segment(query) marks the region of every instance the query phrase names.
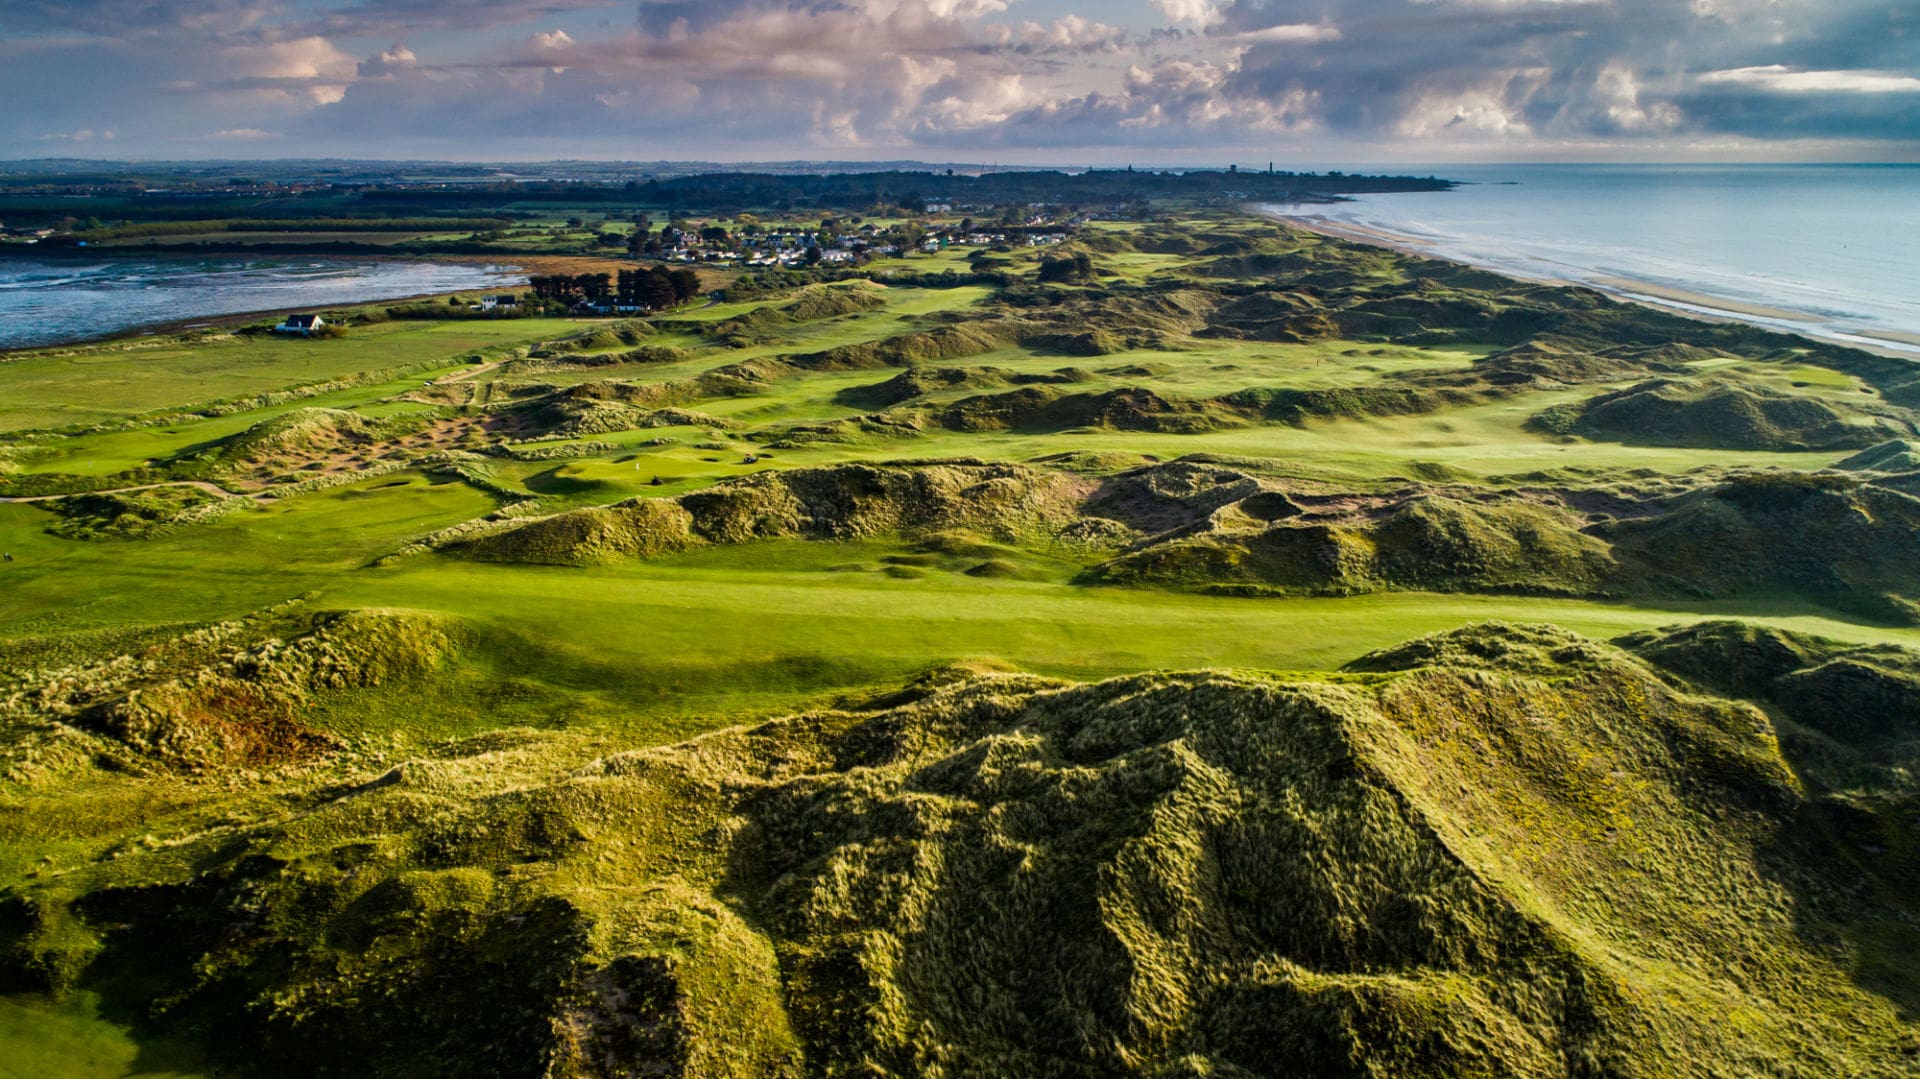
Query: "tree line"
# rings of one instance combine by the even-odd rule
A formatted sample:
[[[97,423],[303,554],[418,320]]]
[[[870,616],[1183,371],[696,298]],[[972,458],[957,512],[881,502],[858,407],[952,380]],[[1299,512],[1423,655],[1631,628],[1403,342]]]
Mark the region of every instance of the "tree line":
[[[669,270],[660,265],[605,273],[534,275],[528,279],[534,296],[539,300],[571,305],[583,302],[598,306],[612,306],[656,311],[681,306],[701,294],[701,285],[697,272],[685,268]]]

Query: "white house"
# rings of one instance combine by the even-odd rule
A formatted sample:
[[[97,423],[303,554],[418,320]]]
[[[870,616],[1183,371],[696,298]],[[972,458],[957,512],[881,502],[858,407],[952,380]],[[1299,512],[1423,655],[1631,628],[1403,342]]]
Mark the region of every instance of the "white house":
[[[297,314],[287,316],[282,323],[274,327],[274,332],[309,336],[323,329],[327,325],[319,314]]]

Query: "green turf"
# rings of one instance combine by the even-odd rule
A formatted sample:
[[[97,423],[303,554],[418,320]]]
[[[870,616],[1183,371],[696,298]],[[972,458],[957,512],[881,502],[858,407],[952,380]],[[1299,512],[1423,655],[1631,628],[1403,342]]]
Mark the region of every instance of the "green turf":
[[[98,1014],[97,1001],[86,995],[56,1005],[23,998],[0,998],[0,1077],[11,1079],[190,1079],[207,1074],[203,1055],[189,1043],[159,1038],[138,1038]]]
[[[99,422],[130,414],[285,389],[299,385],[416,363],[453,361],[456,356],[476,350],[558,336],[570,327],[565,321],[528,319],[503,321],[395,322],[359,327],[348,338],[313,340],[256,336],[177,341],[133,339],[121,343],[11,354],[0,361],[0,430],[38,429]]]

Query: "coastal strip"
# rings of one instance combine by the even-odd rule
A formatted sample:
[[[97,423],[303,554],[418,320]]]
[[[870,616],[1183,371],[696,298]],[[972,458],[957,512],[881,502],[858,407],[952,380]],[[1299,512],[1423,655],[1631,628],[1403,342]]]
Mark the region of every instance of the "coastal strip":
[[[1318,214],[1303,214],[1275,204],[1262,204],[1252,208],[1255,213],[1270,220],[1337,239],[1391,249],[1404,254],[1471,265],[1517,279],[1557,286],[1590,288],[1620,299],[1709,321],[1738,322],[1830,341],[1888,356],[1912,360],[1920,349],[1920,334],[1891,330],[1867,331],[1838,327],[1813,313],[1724,297],[1656,282],[1611,275],[1581,278],[1535,274],[1493,260],[1473,261],[1436,253],[1431,244],[1417,237],[1349,222],[1337,222]]]

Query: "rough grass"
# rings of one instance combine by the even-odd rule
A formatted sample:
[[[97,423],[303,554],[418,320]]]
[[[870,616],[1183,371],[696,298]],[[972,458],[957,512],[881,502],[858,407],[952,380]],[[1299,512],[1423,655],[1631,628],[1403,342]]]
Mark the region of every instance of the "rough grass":
[[[290,1075],[352,1067],[378,1074],[610,1075],[644,1065],[690,1075],[813,1074],[857,1067],[874,1074],[1258,1074],[1295,1066],[1326,1074],[1907,1074],[1916,1046],[1898,983],[1857,984],[1825,939],[1914,916],[1895,861],[1867,862],[1806,823],[1829,803],[1804,789],[1765,716],[1748,704],[1675,690],[1625,653],[1555,631],[1489,626],[1362,663],[1357,682],[1221,673],[1141,675],[1084,687],[954,671],[859,710],[810,714],[661,749],[603,755],[577,738],[505,731],[355,774],[288,782],[295,813],[125,846],[117,858],[14,889],[3,904],[10,970],[55,988],[84,988],[116,1007],[158,998],[148,1015],[162,1029],[220,1033],[217,1050]],[[1872,891],[1821,882],[1836,858],[1867,875]],[[1910,843],[1912,830],[1892,805],[1868,813]]]
[[[166,487],[121,493],[77,495],[50,503],[59,520],[49,526],[49,533],[68,539],[135,539],[161,534],[183,519],[206,507],[215,500],[208,492],[192,487]]]
[[[655,557],[706,544],[729,544],[794,537],[825,540],[970,529],[1007,538],[1027,538],[1054,530],[1069,521],[1079,485],[1071,475],[962,461],[881,468],[851,465],[828,469],[762,473],[674,499],[645,499],[512,524],[474,539],[459,539],[447,549],[475,560],[557,565],[588,565],[624,559]]]
[[[1568,430],[1594,438],[1670,445],[1763,450],[1815,450],[1858,449],[1916,432],[1910,421],[1877,417],[1816,398],[1776,391],[1763,386],[1726,381],[1680,382],[1660,379],[1597,397],[1578,407],[1544,414],[1537,421],[1548,430]]]

